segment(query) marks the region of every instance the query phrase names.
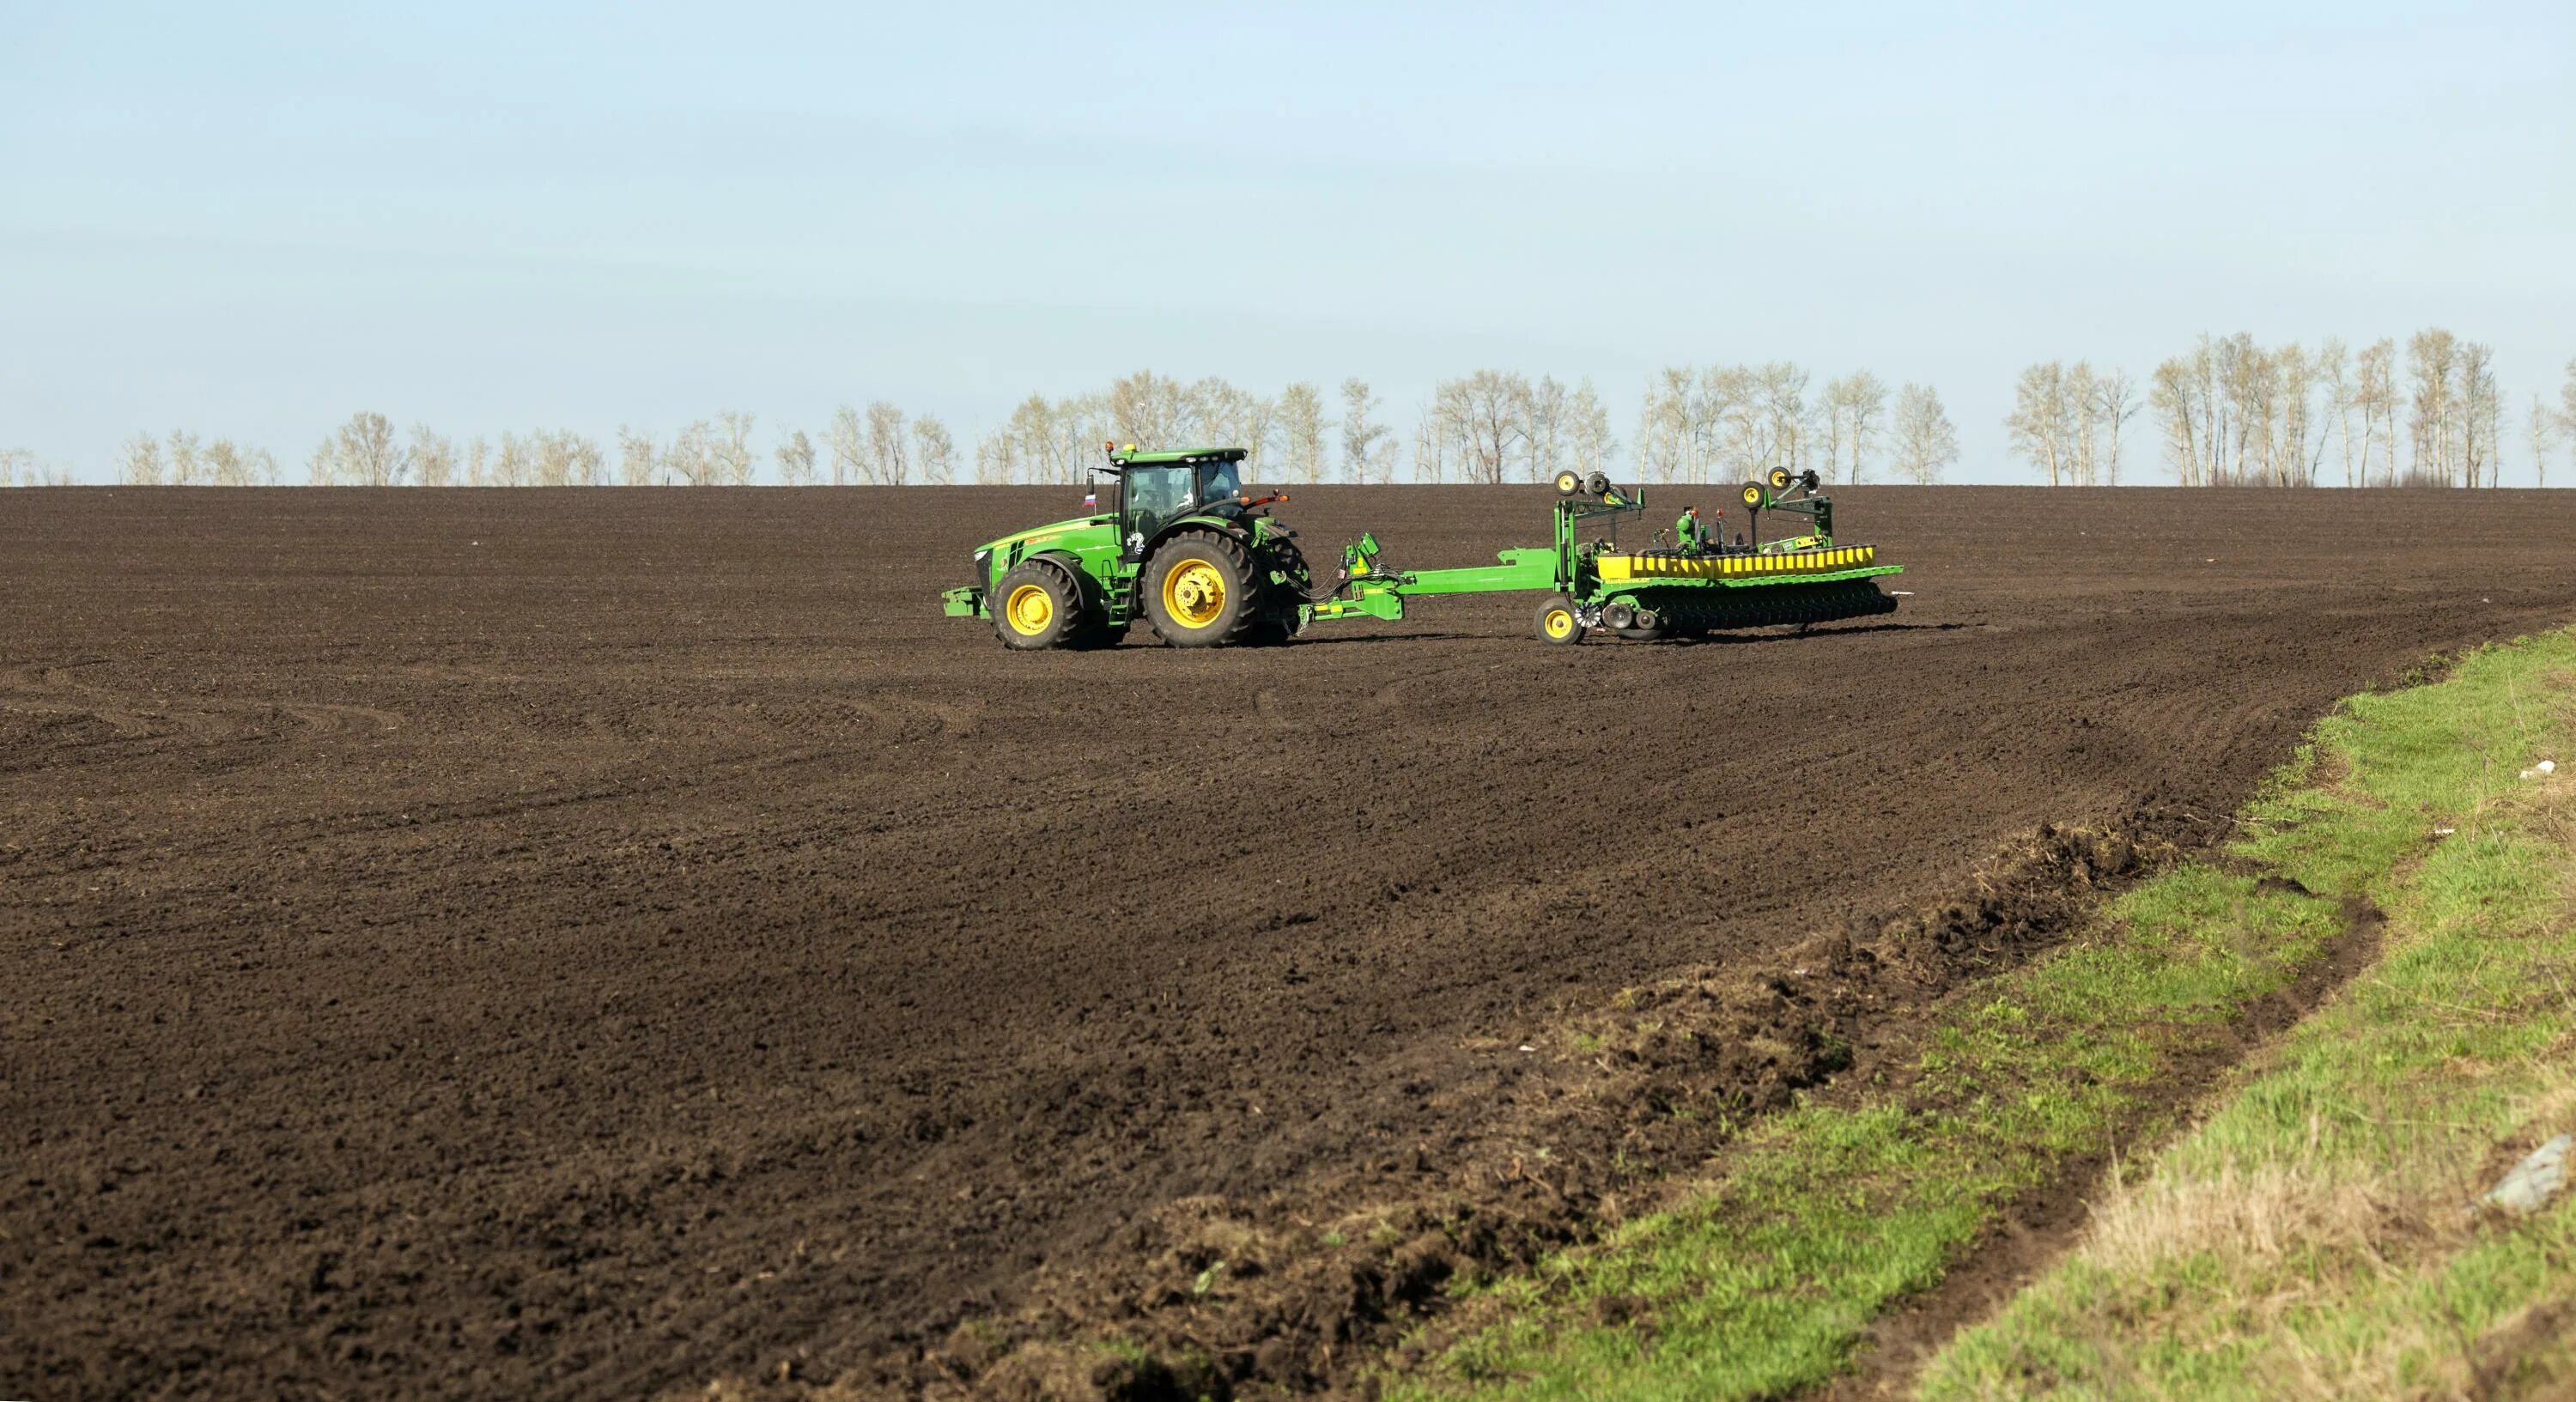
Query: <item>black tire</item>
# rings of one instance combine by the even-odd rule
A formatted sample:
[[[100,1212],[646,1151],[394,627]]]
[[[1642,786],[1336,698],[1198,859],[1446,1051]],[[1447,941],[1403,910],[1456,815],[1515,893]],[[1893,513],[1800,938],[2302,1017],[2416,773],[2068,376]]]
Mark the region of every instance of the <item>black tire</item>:
[[[1073,646],[1091,624],[1081,591],[1073,576],[1061,566],[1031,559],[1005,573],[992,591],[991,611],[997,635],[1004,645],[1015,650],[1043,650]]]
[[[1573,602],[1564,595],[1556,595],[1542,602],[1535,616],[1536,631],[1543,642],[1560,645],[1580,644],[1586,631]]]
[[[1561,497],[1569,497],[1579,494],[1584,488],[1583,476],[1571,469],[1557,471],[1553,479],[1556,490]]]
[[[1124,622],[1113,624],[1102,620],[1088,623],[1068,646],[1083,650],[1103,650],[1117,647],[1122,643],[1129,629],[1129,624]]]
[[[1178,533],[1156,549],[1140,580],[1145,614],[1159,639],[1173,647],[1212,647],[1239,644],[1263,612],[1264,603],[1249,553],[1236,539],[1212,531],[1194,530]],[[1190,610],[1194,599],[1205,607],[1205,617],[1183,617],[1175,609]],[[1211,583],[1217,592],[1212,601],[1208,594]]]
[[[1596,471],[1590,475],[1587,484],[1588,491],[1595,496],[1606,496],[1613,490],[1613,485],[1606,473]]]
[[[1286,645],[1297,633],[1297,617],[1292,611],[1286,614],[1266,613],[1257,618],[1245,632],[1241,645],[1252,647],[1273,647]]]
[[[1759,509],[1765,502],[1764,490],[1759,483],[1749,481],[1744,483],[1739,492],[1739,499],[1748,507]]]
[[[1775,490],[1787,490],[1798,480],[1797,476],[1785,468],[1775,467],[1768,475],[1769,484]]]

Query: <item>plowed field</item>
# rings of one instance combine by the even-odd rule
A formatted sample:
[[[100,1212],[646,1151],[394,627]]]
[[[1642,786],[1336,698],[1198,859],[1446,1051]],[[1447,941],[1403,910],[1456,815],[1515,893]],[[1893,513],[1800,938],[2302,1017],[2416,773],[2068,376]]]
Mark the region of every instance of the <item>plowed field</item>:
[[[1131,642],[1111,653],[1018,655],[935,607],[980,539],[1070,511],[1079,491],[0,492],[0,1396],[633,1398],[730,1374],[825,1376],[1014,1300],[1035,1267],[1117,1250],[1122,1223],[1184,1195],[1286,1196],[1500,1108],[1441,1088],[1484,1083],[1548,1017],[1683,967],[1757,956],[1822,927],[1936,898],[2010,835],[2045,821],[2119,821],[2146,805],[2226,812],[2325,706],[2445,649],[2576,619],[2576,494],[1845,491],[1844,531],[1909,566],[1897,615],[1810,634],[1552,649],[1532,639],[1528,595],[1429,600],[1404,622],[1317,630],[1285,650],[1185,654]],[[1302,490],[1287,511],[1319,560],[1371,527],[1399,566],[1482,563],[1497,546],[1545,542],[1547,494],[1527,489]]]

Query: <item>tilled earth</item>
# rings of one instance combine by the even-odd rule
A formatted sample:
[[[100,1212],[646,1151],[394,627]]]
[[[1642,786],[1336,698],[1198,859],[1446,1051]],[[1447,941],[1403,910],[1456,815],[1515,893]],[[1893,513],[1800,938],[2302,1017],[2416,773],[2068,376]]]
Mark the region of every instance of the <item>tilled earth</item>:
[[[1131,642],[1108,654],[1016,655],[935,607],[980,539],[1070,511],[1078,490],[0,492],[0,1261],[0,1396],[635,1398],[731,1376],[827,1378],[1020,1301],[1034,1272],[1111,1251],[1139,1216],[1196,1194],[1276,1201],[1500,1106],[1437,1089],[1486,1083],[1550,1022],[1682,969],[1758,959],[1822,928],[1936,899],[2002,844],[2041,823],[2116,823],[2146,805],[2226,812],[2333,699],[2396,678],[2434,652],[2576,619],[2576,498],[2564,493],[2211,493],[1950,488],[1842,492],[1842,525],[1910,568],[1891,619],[1693,644],[1541,646],[1526,595],[1429,600],[1403,623],[1320,628],[1286,650],[1185,654]],[[1318,560],[1373,527],[1398,566],[1476,563],[1547,533],[1543,489],[1302,490],[1288,509]]]

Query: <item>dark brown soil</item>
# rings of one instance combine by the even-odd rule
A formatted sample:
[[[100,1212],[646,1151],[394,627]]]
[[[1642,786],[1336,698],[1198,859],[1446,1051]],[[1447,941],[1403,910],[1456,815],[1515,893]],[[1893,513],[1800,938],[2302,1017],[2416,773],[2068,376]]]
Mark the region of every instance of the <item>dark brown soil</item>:
[[[1028,1309],[1038,1281],[1118,1258],[1185,1199],[1339,1202],[1442,1169],[1441,1146],[1484,1143],[1553,1087],[1519,1047],[1693,970],[1773,966],[1818,937],[1952,896],[1970,869],[2039,824],[2199,823],[2234,806],[2322,707],[2444,649],[2576,617],[2576,499],[2560,494],[2219,494],[1873,489],[1842,496],[1845,530],[1910,566],[1904,610],[1874,625],[1692,645],[1539,646],[1524,595],[1430,601],[1405,623],[1345,628],[1273,652],[1014,655],[934,606],[978,540],[1070,509],[1069,491],[488,493],[0,492],[0,1147],[0,1395],[633,1397],[728,1377],[887,1378],[886,1359],[948,1360],[960,1321]],[[1467,564],[1545,536],[1544,491],[1302,491],[1288,511],[1322,556],[1365,525],[1401,565]]]

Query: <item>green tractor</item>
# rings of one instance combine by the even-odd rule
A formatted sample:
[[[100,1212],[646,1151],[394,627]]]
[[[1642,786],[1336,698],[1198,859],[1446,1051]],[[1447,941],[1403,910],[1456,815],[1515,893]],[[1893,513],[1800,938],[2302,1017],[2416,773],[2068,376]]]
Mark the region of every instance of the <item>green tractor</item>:
[[[1303,626],[1312,578],[1292,532],[1265,512],[1286,494],[1255,497],[1243,481],[1241,447],[1145,452],[1109,447],[1105,484],[1095,491],[1096,514],[1038,527],[988,544],[975,551],[975,583],[943,595],[952,616],[990,617],[1003,644],[1022,650],[1111,646],[1141,617],[1161,641],[1178,648],[1283,643]]]
[[[1753,538],[1622,547],[1608,534],[1583,540],[1584,528],[1643,512],[1643,491],[1615,486],[1602,474],[1558,473],[1552,546],[1502,549],[1496,565],[1406,572],[1388,567],[1372,533],[1344,550],[1338,575],[1319,582],[1290,531],[1265,511],[1285,493],[1257,496],[1242,481],[1243,448],[1148,452],[1108,445],[1105,492],[1095,492],[1096,514],[1045,525],[991,542],[975,551],[973,582],[942,594],[946,614],[990,620],[1004,645],[1023,650],[1114,646],[1141,615],[1164,644],[1183,647],[1282,643],[1314,622],[1359,617],[1402,619],[1408,597],[1494,591],[1544,592],[1534,631],[1550,644],[1580,643],[1589,632],[1647,640],[1725,629],[1818,623],[1890,612],[1897,604],[1877,583],[1902,567],[1877,564],[1873,547],[1835,543],[1832,508],[1815,474],[1778,469],[1741,489]],[[1807,518],[1810,533],[1769,544],[1759,542],[1759,516],[1766,508]]]

